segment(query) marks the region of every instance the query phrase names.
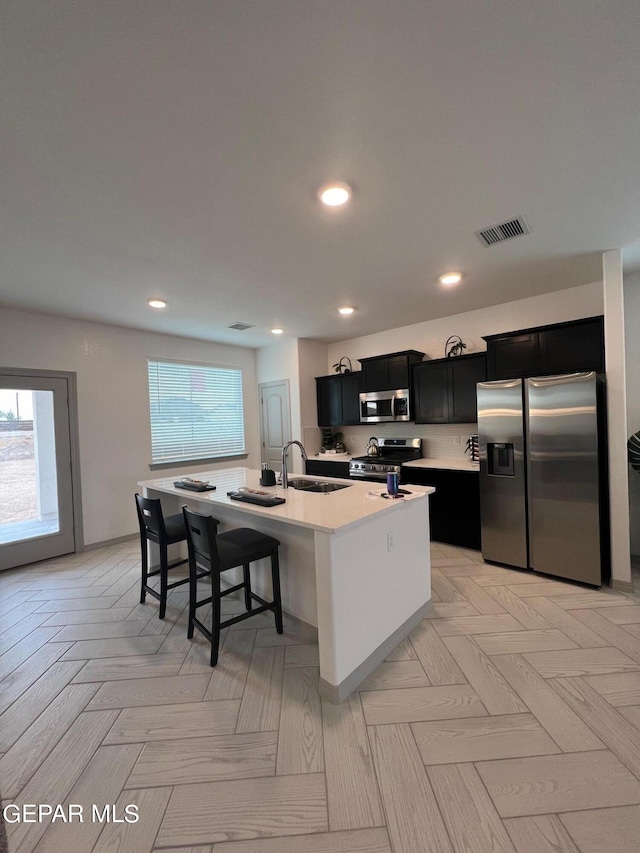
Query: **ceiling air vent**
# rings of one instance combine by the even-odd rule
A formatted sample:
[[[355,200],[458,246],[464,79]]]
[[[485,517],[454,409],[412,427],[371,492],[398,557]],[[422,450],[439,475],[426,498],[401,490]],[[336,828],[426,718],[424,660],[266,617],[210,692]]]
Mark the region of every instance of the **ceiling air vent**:
[[[256,326],[240,322],[235,322],[227,327],[234,330],[243,331]]]
[[[487,247],[517,237],[524,235],[529,234],[530,230],[522,216],[518,217],[509,221],[484,229],[474,232],[479,240]]]

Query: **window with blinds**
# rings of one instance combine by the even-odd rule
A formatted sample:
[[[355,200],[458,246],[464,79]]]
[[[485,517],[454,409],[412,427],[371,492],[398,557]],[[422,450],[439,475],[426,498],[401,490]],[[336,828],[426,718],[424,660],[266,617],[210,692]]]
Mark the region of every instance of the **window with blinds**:
[[[238,369],[181,363],[174,363],[148,359],[148,372],[152,450],[152,463],[169,463],[228,456],[245,453],[242,385],[242,371]]]

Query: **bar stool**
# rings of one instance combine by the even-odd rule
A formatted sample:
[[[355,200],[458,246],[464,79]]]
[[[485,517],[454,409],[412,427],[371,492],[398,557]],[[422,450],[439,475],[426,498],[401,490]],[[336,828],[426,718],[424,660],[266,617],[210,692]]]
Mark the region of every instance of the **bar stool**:
[[[135,498],[140,531],[142,573],[140,603],[144,603],[147,592],[160,601],[159,618],[164,620],[168,590],[189,582],[189,577],[168,584],[168,574],[169,570],[188,562],[188,557],[168,564],[168,545],[187,540],[182,513],[164,517],[162,511],[160,499],[145,498],[136,493]],[[153,542],[159,546],[160,568],[149,572],[147,542]],[[148,584],[148,578],[160,574],[160,593]]]
[[[278,551],[279,541],[273,537],[248,528],[239,528],[217,535],[218,521],[212,517],[195,512],[184,506],[183,510],[189,555],[190,600],[188,630],[188,638],[192,638],[196,626],[211,642],[211,667],[215,666],[218,659],[219,638],[221,629],[268,610],[274,611],[276,628],[279,634],[283,633]],[[268,556],[271,560],[273,602],[268,602],[252,592],[250,581],[250,563]],[[245,613],[221,622],[221,601],[222,597],[240,589],[244,590]],[[243,582],[221,591],[220,578],[222,572],[241,566],[243,570]],[[204,575],[210,577],[212,593],[208,598],[197,600],[197,580]],[[195,616],[197,608],[212,603],[211,631]],[[262,605],[253,609],[253,601]]]

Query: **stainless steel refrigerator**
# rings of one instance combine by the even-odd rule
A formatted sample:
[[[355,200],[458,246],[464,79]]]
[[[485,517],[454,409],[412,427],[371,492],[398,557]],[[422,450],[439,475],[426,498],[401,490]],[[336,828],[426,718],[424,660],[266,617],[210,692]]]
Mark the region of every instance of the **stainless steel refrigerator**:
[[[555,376],[482,382],[477,385],[482,541],[482,553],[485,560],[571,579],[598,586],[609,574],[608,500],[603,382],[595,372],[585,372]]]

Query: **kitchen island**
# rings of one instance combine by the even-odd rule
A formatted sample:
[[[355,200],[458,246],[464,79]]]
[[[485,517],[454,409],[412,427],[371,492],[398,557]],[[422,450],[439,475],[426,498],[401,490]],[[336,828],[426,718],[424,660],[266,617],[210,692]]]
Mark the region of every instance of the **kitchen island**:
[[[138,484],[146,497],[161,498],[164,513],[175,513],[184,505],[220,519],[220,531],[241,526],[249,526],[280,539],[280,564],[283,611],[317,629],[320,661],[320,691],[335,703],[344,700],[424,617],[431,597],[428,500],[433,488],[412,485],[407,496],[395,500],[382,498],[383,486],[351,480],[346,487],[327,494],[277,486],[262,489],[285,498],[287,502],[270,508],[232,500],[226,493],[245,487],[259,488],[259,471],[245,468],[230,468],[196,473],[192,478],[209,481],[216,491],[196,493],[174,487],[174,477],[143,481]],[[265,571],[252,567],[252,583],[260,596],[271,598],[270,575],[265,564]],[[326,477],[303,478],[344,485],[346,481]],[[224,574],[234,583],[232,571]]]

